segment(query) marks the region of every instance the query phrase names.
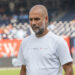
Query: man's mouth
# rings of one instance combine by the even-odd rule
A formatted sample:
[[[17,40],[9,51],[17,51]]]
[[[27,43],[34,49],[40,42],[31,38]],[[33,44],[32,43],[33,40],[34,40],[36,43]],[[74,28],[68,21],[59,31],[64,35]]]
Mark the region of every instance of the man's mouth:
[[[32,29],[34,29],[32,30],[39,29],[39,27],[35,27],[33,25]]]

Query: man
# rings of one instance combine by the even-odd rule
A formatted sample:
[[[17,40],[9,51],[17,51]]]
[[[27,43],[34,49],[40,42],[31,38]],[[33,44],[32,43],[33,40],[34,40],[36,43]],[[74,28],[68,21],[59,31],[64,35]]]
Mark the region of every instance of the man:
[[[63,38],[57,36],[50,31],[50,33],[47,28],[48,20],[48,15],[46,7],[42,5],[36,5],[32,7],[29,13],[29,18],[30,24],[32,28],[35,33],[35,34],[32,35],[24,39],[22,42],[19,53],[18,58],[19,61],[22,66],[21,67],[20,75],[62,75],[62,66],[65,72],[65,75],[73,75],[72,62],[72,61],[68,48],[66,43],[63,39]]]

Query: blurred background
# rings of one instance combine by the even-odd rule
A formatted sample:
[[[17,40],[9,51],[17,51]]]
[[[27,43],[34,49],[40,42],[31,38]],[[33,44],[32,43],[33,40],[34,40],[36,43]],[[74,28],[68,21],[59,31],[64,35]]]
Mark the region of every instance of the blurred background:
[[[70,53],[74,61],[72,62],[75,63],[75,0],[0,0],[0,68],[7,68],[12,67],[16,67],[20,64],[15,63],[17,62],[16,56],[17,57],[19,49],[21,42],[25,37],[29,36],[34,33],[33,32],[29,24],[29,11],[31,7],[37,4],[42,4],[46,6],[48,10],[49,18],[49,22],[48,29],[55,33],[55,34],[60,36],[64,38],[66,41],[68,45]]]

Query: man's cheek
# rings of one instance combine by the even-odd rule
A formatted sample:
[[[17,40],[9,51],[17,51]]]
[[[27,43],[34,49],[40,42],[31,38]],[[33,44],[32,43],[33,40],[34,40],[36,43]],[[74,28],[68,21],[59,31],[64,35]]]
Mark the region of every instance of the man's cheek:
[[[43,23],[41,22],[40,22],[37,24],[41,27]]]

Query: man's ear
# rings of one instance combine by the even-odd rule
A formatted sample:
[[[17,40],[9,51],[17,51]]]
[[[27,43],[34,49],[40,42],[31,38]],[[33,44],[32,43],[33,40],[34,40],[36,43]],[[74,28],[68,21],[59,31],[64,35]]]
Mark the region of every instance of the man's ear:
[[[48,20],[48,16],[46,16],[45,19]]]
[[[48,23],[48,16],[45,17],[45,22]]]

